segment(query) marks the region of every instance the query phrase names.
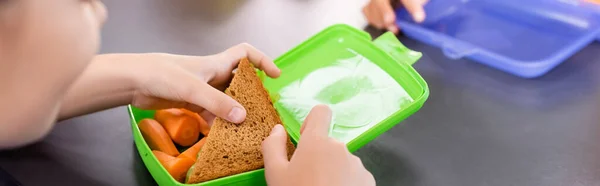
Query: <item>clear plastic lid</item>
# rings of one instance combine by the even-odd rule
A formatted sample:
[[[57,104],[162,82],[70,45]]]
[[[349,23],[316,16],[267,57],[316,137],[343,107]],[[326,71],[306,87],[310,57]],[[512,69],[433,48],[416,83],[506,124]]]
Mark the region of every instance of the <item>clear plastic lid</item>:
[[[319,104],[329,105],[333,112],[332,127],[330,131],[331,136],[347,144],[351,151],[355,150],[418,110],[428,95],[428,88],[421,76],[410,66],[421,57],[421,53],[410,50],[403,46],[392,33],[387,33],[372,41],[367,33],[345,25],[335,25],[323,31],[274,61],[282,71],[281,77],[274,79],[263,76],[263,83],[273,98],[275,106],[290,136],[297,141],[300,137],[299,130],[306,116],[313,107]]]

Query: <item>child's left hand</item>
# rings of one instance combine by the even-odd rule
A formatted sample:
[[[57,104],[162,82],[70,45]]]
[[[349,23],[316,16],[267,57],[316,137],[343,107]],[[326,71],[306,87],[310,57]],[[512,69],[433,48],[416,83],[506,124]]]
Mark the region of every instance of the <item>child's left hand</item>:
[[[168,54],[117,54],[101,55],[96,58],[80,78],[72,87],[67,95],[61,111],[61,118],[66,118],[124,104],[129,104],[144,109],[185,108],[200,113],[208,121],[212,121],[211,117],[218,116],[235,123],[240,123],[245,119],[246,111],[240,104],[222,92],[228,85],[232,77],[232,72],[237,66],[240,59],[246,57],[258,68],[264,71],[271,77],[278,77],[280,72],[271,59],[250,45],[246,44],[240,44],[221,53],[209,56],[188,56]]]
[[[271,59],[250,45],[246,44],[241,44],[215,55],[203,57],[187,56],[183,56],[164,54],[155,56],[154,60],[146,61],[146,63],[153,63],[156,65],[146,65],[144,72],[150,72],[140,76],[141,80],[133,97],[132,104],[137,107],[148,109],[177,108],[185,108],[200,113],[205,117],[210,114],[202,111],[205,109],[211,113],[235,123],[242,122],[245,118],[246,112],[243,106],[222,92],[228,86],[232,76],[232,72],[237,66],[240,59],[246,57],[258,68],[264,71],[271,77],[278,77],[281,71],[276,67]]]

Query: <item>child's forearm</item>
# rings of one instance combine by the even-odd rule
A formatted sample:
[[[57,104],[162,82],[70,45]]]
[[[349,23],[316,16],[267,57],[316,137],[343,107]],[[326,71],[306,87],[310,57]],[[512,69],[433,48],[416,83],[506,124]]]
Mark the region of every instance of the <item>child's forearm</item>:
[[[59,114],[59,120],[66,119],[127,104],[131,103],[132,96],[135,90],[135,67],[131,62],[141,60],[140,58],[145,57],[141,54],[108,54],[96,56],[85,71],[71,87],[64,98],[62,104]]]

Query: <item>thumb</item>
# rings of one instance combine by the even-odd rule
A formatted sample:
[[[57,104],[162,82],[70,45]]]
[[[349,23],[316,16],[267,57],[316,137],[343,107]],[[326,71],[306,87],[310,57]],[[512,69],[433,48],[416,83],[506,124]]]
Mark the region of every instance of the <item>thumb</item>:
[[[267,180],[272,179],[278,177],[273,174],[277,174],[285,169],[289,163],[287,155],[287,135],[282,125],[277,124],[272,130],[269,136],[263,141],[262,146],[262,153],[264,158],[265,172],[266,177],[267,175]]]
[[[190,80],[181,84],[182,88],[183,96],[184,101],[198,106],[207,110],[217,116],[227,120],[234,123],[240,123],[244,121],[246,116],[246,110],[236,101],[222,92],[218,90],[206,83],[197,78],[192,75],[188,75],[191,76],[185,79]],[[202,110],[198,108],[193,110],[197,112]],[[195,106],[188,106],[192,108]]]

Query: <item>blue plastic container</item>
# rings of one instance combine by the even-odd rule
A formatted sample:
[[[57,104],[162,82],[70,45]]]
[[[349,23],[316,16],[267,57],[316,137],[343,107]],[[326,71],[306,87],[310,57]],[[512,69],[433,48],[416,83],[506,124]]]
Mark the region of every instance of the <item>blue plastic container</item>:
[[[398,24],[407,36],[440,48],[446,56],[452,59],[467,58],[524,78],[532,78],[540,76],[551,70],[566,59],[595,40],[600,41],[600,5],[574,0],[430,0],[425,7],[427,16],[425,22],[418,24],[414,23],[404,8],[396,11]]]

